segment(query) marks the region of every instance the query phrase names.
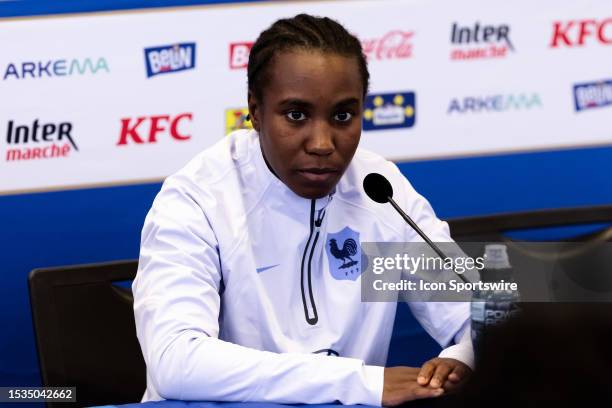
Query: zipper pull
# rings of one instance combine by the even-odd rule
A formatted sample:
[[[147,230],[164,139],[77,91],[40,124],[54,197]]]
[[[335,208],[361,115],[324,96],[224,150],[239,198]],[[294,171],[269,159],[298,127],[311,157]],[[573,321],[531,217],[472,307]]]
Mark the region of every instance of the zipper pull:
[[[316,227],[320,227],[322,225],[323,219],[325,215],[327,207],[332,200],[334,195],[330,194],[327,198],[327,204],[320,210],[318,210],[317,218],[315,221],[315,225]]]
[[[325,215],[325,209],[323,209],[318,211],[318,215],[317,218],[314,223],[317,228],[321,227],[322,222]]]

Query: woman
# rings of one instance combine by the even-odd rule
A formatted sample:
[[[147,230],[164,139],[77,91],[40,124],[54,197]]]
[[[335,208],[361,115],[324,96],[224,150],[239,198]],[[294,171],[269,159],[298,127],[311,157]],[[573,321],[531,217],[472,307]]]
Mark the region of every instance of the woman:
[[[137,332],[147,366],[147,391],[142,401],[161,399],[319,403],[338,401],[346,404],[395,405],[413,399],[437,396],[463,381],[470,371],[469,311],[466,304],[411,303],[411,309],[424,328],[443,346],[456,342],[420,369],[407,367],[384,368],[396,309],[396,303],[363,303],[360,297],[360,242],[406,242],[417,240],[416,234],[401,222],[394,210],[373,203],[361,189],[363,177],[373,170],[386,176],[397,189],[395,198],[434,241],[450,241],[447,224],[437,219],[427,201],[416,193],[394,164],[377,155],[358,149],[364,98],[368,89],[369,74],[359,41],[332,19],[302,15],[277,21],[258,38],[251,50],[248,68],[248,105],[254,131],[238,131],[198,155],[184,168],[166,180],[144,223],[138,275],[133,285]]]

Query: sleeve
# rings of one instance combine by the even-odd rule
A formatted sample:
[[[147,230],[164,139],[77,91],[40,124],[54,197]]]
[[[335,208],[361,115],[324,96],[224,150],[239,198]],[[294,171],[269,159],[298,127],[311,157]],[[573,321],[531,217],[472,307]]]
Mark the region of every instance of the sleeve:
[[[286,403],[331,403],[381,405],[383,382],[383,367],[368,366],[358,359],[334,357],[315,354],[275,353],[252,349],[218,339],[222,278],[217,240],[203,210],[190,189],[167,181],[159,194],[146,218],[142,233],[139,269],[133,285],[136,331],[147,367],[148,377],[158,394],[165,399],[213,401],[252,401]]]
[[[413,314],[429,335],[433,337],[443,348],[440,357],[454,358],[472,367],[474,360],[470,328],[470,302],[430,302],[409,302],[409,306]],[[439,219],[428,201],[414,189],[407,179],[402,175],[406,197],[405,207],[407,212],[421,229],[434,243],[447,242],[453,242],[447,223]],[[407,226],[410,230],[407,236],[414,237],[415,233]],[[456,251],[462,252],[458,245]],[[457,253],[453,253],[449,256],[457,256]],[[416,240],[423,241],[418,236]]]
[[[446,358],[452,358],[460,361],[467,365],[472,369],[474,369],[475,363],[473,347],[471,337],[471,324],[468,319],[454,337],[455,344],[443,349],[439,355],[439,357]]]

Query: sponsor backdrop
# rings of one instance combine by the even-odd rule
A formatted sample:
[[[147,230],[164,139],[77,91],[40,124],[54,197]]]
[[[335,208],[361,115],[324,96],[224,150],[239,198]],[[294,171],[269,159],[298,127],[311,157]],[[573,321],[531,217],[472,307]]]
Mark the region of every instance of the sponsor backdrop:
[[[518,2],[458,1],[388,1],[376,0],[226,4],[124,11],[127,2],[106,2],[112,12],[59,15],[47,18],[24,17],[0,19],[0,240],[2,284],[0,295],[0,385],[35,384],[38,375],[27,297],[26,274],[33,267],[137,257],[139,228],[162,179],[184,165],[191,157],[235,129],[250,127],[246,109],[246,67],[250,48],[258,33],[280,17],[306,12],[334,17],[361,39],[373,79],[364,111],[362,145],[400,163],[400,168],[431,201],[442,216],[461,215],[544,207],[607,203],[612,199],[610,180],[612,133],[612,5],[607,0]],[[101,10],[99,2],[55,2],[53,7],[35,0],[0,4],[0,17]],[[155,2],[163,6],[213,2]]]
[[[478,2],[449,2],[443,8],[416,1],[334,1],[293,4],[255,4],[72,16],[48,19],[4,21],[0,36],[3,47],[0,63],[2,93],[0,127],[0,171],[13,174],[0,180],[0,194],[110,183],[129,183],[162,178],[181,167],[197,151],[215,143],[228,130],[249,125],[244,115],[246,89],[245,70],[251,45],[259,32],[279,17],[295,14],[297,10],[335,17],[361,38],[373,78],[366,104],[362,145],[397,161],[608,144],[612,139],[608,125],[612,100],[612,10],[607,1],[593,2],[590,9],[571,1],[564,7],[551,7],[552,2],[540,2],[525,16],[514,4],[487,6]]]

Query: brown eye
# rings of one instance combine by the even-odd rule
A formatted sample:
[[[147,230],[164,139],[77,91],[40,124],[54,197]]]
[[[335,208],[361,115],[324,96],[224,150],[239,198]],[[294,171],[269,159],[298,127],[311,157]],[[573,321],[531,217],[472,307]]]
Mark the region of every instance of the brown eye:
[[[338,121],[339,122],[347,122],[351,120],[353,115],[349,112],[339,112],[334,116],[334,120]]]
[[[296,121],[294,122],[301,121],[302,121],[306,119],[306,117],[304,113],[299,111],[291,111],[287,113],[286,116],[290,121]]]

